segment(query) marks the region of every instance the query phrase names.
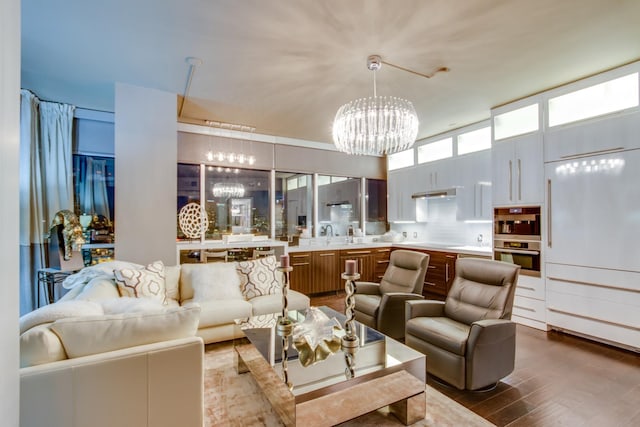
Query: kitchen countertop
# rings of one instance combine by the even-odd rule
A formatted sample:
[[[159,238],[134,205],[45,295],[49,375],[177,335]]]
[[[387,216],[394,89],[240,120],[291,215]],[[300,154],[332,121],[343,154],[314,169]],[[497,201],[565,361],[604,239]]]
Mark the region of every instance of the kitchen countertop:
[[[470,255],[492,257],[492,248],[488,246],[452,245],[424,242],[377,242],[368,242],[348,244],[342,243],[334,243],[328,244],[324,243],[319,243],[288,247],[288,252],[291,253],[315,251],[328,250],[354,250],[360,248],[367,248],[388,247],[412,249],[427,250],[444,251]]]

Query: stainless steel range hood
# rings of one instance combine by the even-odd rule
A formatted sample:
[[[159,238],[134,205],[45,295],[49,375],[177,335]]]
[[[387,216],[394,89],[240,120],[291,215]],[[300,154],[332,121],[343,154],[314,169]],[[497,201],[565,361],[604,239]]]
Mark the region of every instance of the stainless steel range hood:
[[[450,188],[448,189],[436,190],[416,193],[412,194],[412,199],[422,199],[435,198],[439,198],[456,197],[456,188]]]

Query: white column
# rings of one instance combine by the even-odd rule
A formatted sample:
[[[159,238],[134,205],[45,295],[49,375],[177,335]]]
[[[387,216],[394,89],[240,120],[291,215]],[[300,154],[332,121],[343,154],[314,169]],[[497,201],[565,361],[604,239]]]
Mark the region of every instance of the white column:
[[[21,47],[20,28],[20,0],[3,0],[0,5],[0,86],[0,192],[3,202],[0,206],[0,223],[2,227],[2,237],[0,241],[0,271],[2,271],[2,285],[0,285],[0,320],[2,327],[0,334],[0,398],[0,410],[3,425],[14,426],[19,425],[19,347],[18,330],[19,308],[19,204],[19,141],[20,76],[20,51]]]
[[[158,90],[117,83],[115,90],[115,253],[116,259],[145,264],[158,260],[174,266],[176,258],[177,216],[177,140],[176,95]]]

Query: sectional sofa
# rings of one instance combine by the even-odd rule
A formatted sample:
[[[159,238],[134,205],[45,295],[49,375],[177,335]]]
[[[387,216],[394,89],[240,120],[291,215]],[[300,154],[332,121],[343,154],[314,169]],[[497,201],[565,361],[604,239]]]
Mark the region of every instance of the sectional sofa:
[[[145,266],[118,261],[87,268],[68,278],[63,285],[70,289],[59,301],[22,316],[20,320],[21,375],[21,425],[26,426],[201,426],[203,405],[203,344],[234,339],[242,334],[235,326],[234,319],[281,311],[282,305],[282,278],[274,256],[254,260],[230,263],[186,264],[170,267],[157,262]],[[288,291],[289,308],[303,310],[309,307],[309,297],[294,291]]]

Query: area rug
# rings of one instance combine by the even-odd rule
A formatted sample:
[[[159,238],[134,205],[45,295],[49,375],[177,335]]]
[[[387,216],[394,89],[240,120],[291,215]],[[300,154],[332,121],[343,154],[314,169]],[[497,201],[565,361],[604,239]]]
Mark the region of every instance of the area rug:
[[[205,393],[204,397],[205,411],[205,426],[236,426],[240,427],[259,426],[278,427],[283,425],[250,373],[238,375],[235,369],[233,344],[229,342],[206,345],[205,354]],[[413,426],[440,426],[444,427],[471,426],[485,427],[494,425],[431,387],[426,385],[426,417]],[[404,425],[392,415],[390,415],[386,407],[342,424],[341,427],[370,426],[399,426]]]

